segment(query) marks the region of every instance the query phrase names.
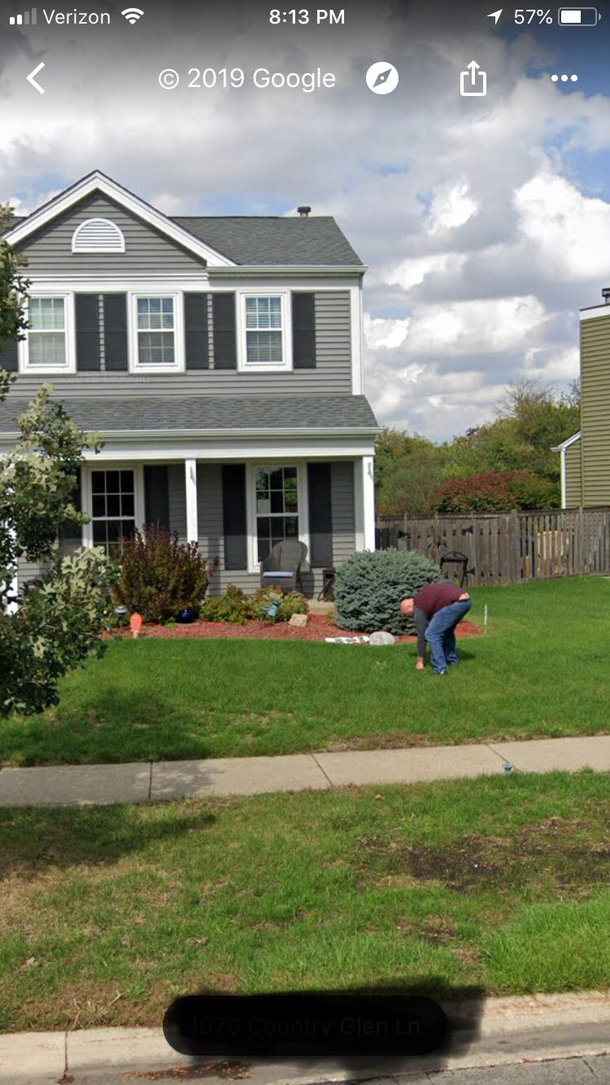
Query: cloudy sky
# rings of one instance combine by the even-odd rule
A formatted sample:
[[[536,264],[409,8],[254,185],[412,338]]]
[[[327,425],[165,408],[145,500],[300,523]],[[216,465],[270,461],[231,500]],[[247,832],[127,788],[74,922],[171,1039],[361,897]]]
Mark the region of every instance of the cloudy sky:
[[[291,214],[299,203],[311,203],[314,214],[334,214],[369,270],[365,282],[367,392],[381,422],[441,440],[491,417],[505,383],[534,376],[566,389],[578,373],[578,308],[599,302],[601,286],[610,285],[610,77],[607,73],[610,13],[597,28],[516,28],[506,8],[498,26],[485,16],[494,3],[346,3],[344,27],[272,27],[268,21],[269,4],[247,3],[151,5],[142,0],[146,15],[132,28],[119,15],[122,5],[82,4],[78,10],[111,13],[111,27],[46,27],[40,13],[35,31],[5,30],[0,44],[0,192],[23,213],[96,167],[169,213]],[[284,72],[333,71],[338,86],[315,93],[253,88],[249,77],[258,66]],[[189,68],[243,68],[247,77],[243,89],[189,89]],[[393,62],[401,74],[397,91],[384,97],[370,93],[363,76],[377,59]],[[473,58],[489,74],[486,98],[460,98],[459,74]],[[27,85],[24,76],[43,60],[44,98]],[[162,91],[157,76],[167,66],[180,72],[179,89]],[[550,74],[578,74],[578,82],[552,83]]]

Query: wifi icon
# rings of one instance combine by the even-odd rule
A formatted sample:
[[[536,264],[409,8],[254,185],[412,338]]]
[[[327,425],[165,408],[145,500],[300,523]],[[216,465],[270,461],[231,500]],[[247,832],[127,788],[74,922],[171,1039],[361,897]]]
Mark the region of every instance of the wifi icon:
[[[144,11],[138,8],[134,7],[130,7],[125,9],[121,12],[122,16],[132,25],[136,23],[144,15]]]

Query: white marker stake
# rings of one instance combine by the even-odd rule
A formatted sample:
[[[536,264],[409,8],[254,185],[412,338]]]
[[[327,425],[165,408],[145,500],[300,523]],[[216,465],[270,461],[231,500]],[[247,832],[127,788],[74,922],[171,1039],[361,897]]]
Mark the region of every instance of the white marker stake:
[[[484,608],[484,630],[485,634],[487,632],[488,622],[488,605],[486,604]]]

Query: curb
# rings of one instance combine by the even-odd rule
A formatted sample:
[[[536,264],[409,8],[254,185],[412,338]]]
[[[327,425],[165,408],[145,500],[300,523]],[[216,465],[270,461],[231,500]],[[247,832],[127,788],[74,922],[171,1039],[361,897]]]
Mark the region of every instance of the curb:
[[[445,1005],[446,1011],[463,1035],[455,1046],[459,1053],[408,1060],[363,1058],[348,1060],[323,1059],[295,1060],[233,1058],[206,1060],[205,1078],[212,1085],[227,1081],[227,1077],[240,1077],[252,1085],[287,1085],[406,1078],[415,1073],[481,1068],[610,1054],[610,990],[578,994],[536,995],[513,998],[489,998],[483,1004],[465,1002]],[[0,1085],[54,1085],[79,1073],[135,1073],[139,1076],[200,1066],[204,1061],[183,1057],[168,1046],[160,1029],[102,1028],[69,1032],[0,1034]],[[240,1063],[240,1073],[227,1075],[227,1062]]]

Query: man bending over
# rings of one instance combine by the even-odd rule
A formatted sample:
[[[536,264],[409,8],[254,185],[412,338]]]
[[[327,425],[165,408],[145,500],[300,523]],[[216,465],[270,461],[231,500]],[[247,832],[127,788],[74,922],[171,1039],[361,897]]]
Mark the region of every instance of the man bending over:
[[[455,628],[470,610],[472,603],[469,593],[464,591],[452,581],[446,580],[440,582],[427,584],[414,598],[404,598],[400,605],[401,612],[408,617],[413,616],[418,633],[417,660],[417,670],[423,670],[425,665],[426,641],[429,643],[433,673],[443,675],[447,673],[448,664],[455,666],[459,663],[456,646]]]

